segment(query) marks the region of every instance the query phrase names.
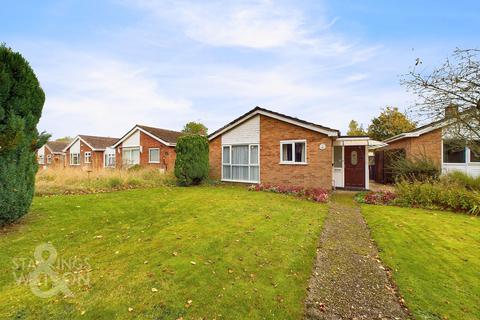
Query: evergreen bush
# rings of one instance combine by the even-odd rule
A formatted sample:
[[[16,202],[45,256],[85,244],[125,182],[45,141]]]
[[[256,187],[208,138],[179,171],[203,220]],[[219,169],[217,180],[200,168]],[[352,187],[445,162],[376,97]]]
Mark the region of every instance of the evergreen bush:
[[[193,135],[188,135],[182,136],[177,140],[176,149],[175,174],[180,185],[186,186],[199,184],[208,177],[209,169],[209,146],[207,137],[195,134]]]
[[[40,119],[45,99],[44,93],[32,69],[22,55],[13,51],[4,44],[0,44],[0,225],[13,222],[26,214],[31,204],[34,192],[35,175],[37,171],[36,150],[44,144],[49,137],[45,134],[38,134],[37,125]]]

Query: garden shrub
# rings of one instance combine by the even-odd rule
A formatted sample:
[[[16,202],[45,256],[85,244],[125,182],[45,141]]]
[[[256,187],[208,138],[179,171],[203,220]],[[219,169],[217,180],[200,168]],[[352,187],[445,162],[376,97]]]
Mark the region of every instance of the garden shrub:
[[[427,208],[434,209],[441,209],[466,212],[470,214],[476,215],[480,214],[480,193],[453,185],[448,185],[441,182],[422,182],[418,181],[414,182],[402,181],[396,184],[397,199],[396,202],[401,205]]]
[[[175,174],[178,180],[178,184],[186,186],[199,184],[208,177],[209,169],[209,146],[207,137],[199,135],[184,135],[177,139],[176,149]]]
[[[396,181],[400,179],[405,179],[409,181],[427,181],[439,179],[438,178],[440,174],[440,170],[438,166],[432,159],[427,156],[423,154],[419,156],[412,159],[407,158],[403,157],[397,157],[390,162],[389,167]]]
[[[257,184],[249,187],[249,191],[265,191],[284,194],[293,195],[298,197],[323,203],[328,202],[329,198],[329,193],[326,189],[320,188],[306,188],[295,186],[276,185],[264,184]]]
[[[33,71],[27,61],[20,55],[0,43],[0,225],[13,222],[27,213],[33,199],[35,178],[38,167],[36,159],[36,150],[42,146],[48,139],[48,135],[38,133],[37,127],[42,111],[45,99],[44,93]]]
[[[463,172],[459,171],[454,171],[444,176],[442,176],[442,181],[446,184],[453,184],[472,190],[480,191],[480,176],[475,178]]]

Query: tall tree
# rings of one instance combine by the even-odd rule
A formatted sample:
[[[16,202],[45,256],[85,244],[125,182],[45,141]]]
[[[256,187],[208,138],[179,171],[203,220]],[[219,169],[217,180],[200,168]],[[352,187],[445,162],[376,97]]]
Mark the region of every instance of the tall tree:
[[[412,109],[421,117],[429,120],[439,120],[446,116],[452,118],[452,122],[449,128],[449,135],[456,140],[465,141],[480,157],[480,49],[456,49],[450,57],[439,67],[429,70],[418,70],[421,63],[419,59],[409,73],[405,75],[401,82],[408,90],[418,97]]]
[[[189,133],[190,135],[195,134],[206,136],[208,131],[207,127],[203,124],[199,122],[191,121],[186,124],[182,130],[182,134],[183,133],[188,135]]]
[[[36,150],[46,142],[49,136],[45,134],[38,134],[37,125],[42,112],[45,96],[33,71],[26,60],[20,54],[1,44],[0,49],[0,225],[12,222],[24,215],[29,209],[34,193],[34,187],[35,175],[38,168],[35,154]]]
[[[372,122],[368,129],[368,134],[370,138],[381,141],[394,136],[403,132],[412,130],[416,128],[416,123],[410,119],[405,113],[399,111],[397,107],[387,107],[383,109],[379,116],[372,119]]]
[[[367,134],[368,133],[364,130],[363,125],[359,124],[357,121],[353,120],[351,120],[349,124],[349,128],[347,132],[347,135],[350,136],[366,136]]]

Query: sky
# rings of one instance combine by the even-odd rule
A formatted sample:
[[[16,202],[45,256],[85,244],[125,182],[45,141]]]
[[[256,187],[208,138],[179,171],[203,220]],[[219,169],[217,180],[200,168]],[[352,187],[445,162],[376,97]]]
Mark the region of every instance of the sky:
[[[74,0],[54,1],[3,0],[0,9],[0,41],[23,55],[31,64],[46,94],[46,100],[38,129],[52,134],[54,138],[81,134],[120,137],[137,123],[179,131],[187,121],[200,121],[213,131],[253,108],[259,106],[346,132],[349,121],[353,118],[366,126],[385,106],[396,106],[405,111],[416,99],[400,85],[401,76],[409,72],[418,57],[425,72],[439,65],[457,48],[479,48],[480,1],[347,1],[270,1],[226,1]]]

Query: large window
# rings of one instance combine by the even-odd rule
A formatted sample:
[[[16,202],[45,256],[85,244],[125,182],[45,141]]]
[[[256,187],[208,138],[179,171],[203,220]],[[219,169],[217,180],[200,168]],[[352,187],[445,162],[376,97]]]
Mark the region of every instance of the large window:
[[[307,164],[306,155],[306,141],[304,140],[299,141],[281,141],[280,146],[281,159],[280,163],[285,164]]]
[[[79,165],[80,163],[80,154],[78,153],[70,153],[70,165]]]
[[[104,162],[104,166],[107,167],[115,167],[115,154],[113,153],[105,153],[104,158],[105,156]]]
[[[149,163],[160,163],[160,149],[158,148],[150,148],[149,151]]]
[[[470,149],[470,162],[480,162],[480,141],[475,141],[475,145],[473,146],[475,150]]]
[[[129,166],[140,164],[140,149],[138,148],[125,148],[123,149],[122,160],[123,164]]]
[[[466,149],[464,145],[460,142],[456,140],[444,140],[443,143],[443,163],[466,163]]]
[[[91,163],[91,152],[85,152],[84,155],[84,163]]]
[[[226,145],[222,147],[222,179],[224,180],[244,182],[259,182],[259,147],[256,143],[251,145]]]

